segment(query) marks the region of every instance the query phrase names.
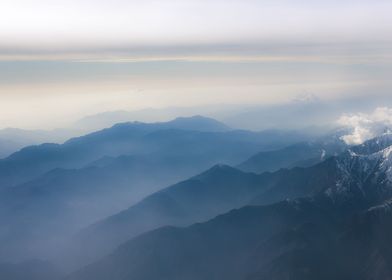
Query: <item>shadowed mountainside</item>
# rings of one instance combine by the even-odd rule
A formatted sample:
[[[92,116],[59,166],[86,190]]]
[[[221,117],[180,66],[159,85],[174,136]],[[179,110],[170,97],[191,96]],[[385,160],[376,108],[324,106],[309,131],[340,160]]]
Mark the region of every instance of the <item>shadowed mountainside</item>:
[[[207,222],[183,228],[165,227],[142,235],[125,243],[106,257],[74,274],[66,279],[106,279],[109,275],[118,280],[133,279],[137,280],[168,279],[190,280],[197,279],[277,279],[373,279],[375,275],[388,280],[392,275],[389,269],[391,262],[390,253],[392,245],[390,218],[391,213],[389,203],[384,201],[392,198],[392,183],[390,179],[392,148],[382,144],[376,149],[362,149],[381,142],[379,138],[354,149],[362,154],[349,151],[327,161],[335,167],[335,180],[323,187],[319,184],[315,185],[318,190],[308,198],[289,200],[265,206],[246,207],[232,211]],[[392,144],[392,136],[383,136],[384,143]],[[358,254],[360,262],[354,261]],[[361,260],[367,265],[359,266]],[[323,166],[324,162],[317,166]]]

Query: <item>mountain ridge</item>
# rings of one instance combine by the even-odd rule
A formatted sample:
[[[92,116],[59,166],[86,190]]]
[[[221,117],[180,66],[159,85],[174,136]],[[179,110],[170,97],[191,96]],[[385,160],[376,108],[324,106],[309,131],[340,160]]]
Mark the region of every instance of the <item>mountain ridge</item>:
[[[342,261],[344,268],[341,272],[338,264],[333,258],[339,251],[341,240],[336,238],[350,226],[357,213],[373,213],[377,210],[384,212],[383,208],[391,209],[383,201],[392,197],[392,182],[379,180],[386,177],[381,174],[386,170],[380,168],[383,162],[379,157],[384,157],[391,150],[380,145],[379,150],[372,154],[359,156],[350,151],[326,161],[336,165],[337,179],[348,171],[353,175],[348,181],[346,177],[340,182],[331,183],[327,188],[320,188],[319,192],[306,198],[287,200],[263,206],[246,206],[237,210],[232,210],[209,221],[183,228],[166,227],[149,232],[127,242],[102,260],[87,267],[72,275],[68,279],[102,279],[111,272],[116,279],[152,280],[160,275],[160,279],[184,279],[188,280],[199,279],[287,279],[287,273],[292,273],[294,279],[328,279],[332,277],[339,279],[355,274],[349,268],[349,263]],[[279,255],[274,257],[265,252],[270,260],[258,263],[262,268],[247,267],[245,260],[251,256],[256,243],[276,238],[281,234],[288,234],[289,239],[275,239],[282,241],[275,244],[277,250],[291,239],[294,247],[286,249]],[[332,266],[330,271],[319,267],[323,260]],[[264,222],[251,222],[245,226],[250,217],[256,217]],[[292,226],[301,228],[304,232],[298,235],[299,231],[292,231]],[[367,164],[376,163],[378,168],[369,169]],[[139,253],[140,261],[134,259],[141,250],[148,250],[143,254]],[[199,233],[198,227],[211,228]],[[238,213],[248,213],[240,218],[235,218]],[[151,252],[148,246],[154,246],[158,251]],[[301,234],[306,234],[311,240],[306,241]],[[351,247],[347,249],[350,254],[356,254]],[[239,271],[235,269],[237,263],[241,263]],[[308,274],[302,269],[309,265]],[[323,255],[318,247],[326,249]],[[274,210],[282,211],[279,217]],[[269,214],[267,209],[275,209]],[[225,220],[229,228],[224,228]],[[215,230],[225,235],[215,234]],[[185,261],[190,257],[194,261]],[[174,250],[169,253],[169,247]],[[310,257],[315,253],[315,259]],[[175,261],[165,261],[170,258]],[[380,155],[374,159],[375,154]],[[276,232],[268,234],[271,230]],[[366,189],[360,188],[366,185]],[[321,229],[327,227],[327,231]],[[249,240],[250,245],[246,245]]]

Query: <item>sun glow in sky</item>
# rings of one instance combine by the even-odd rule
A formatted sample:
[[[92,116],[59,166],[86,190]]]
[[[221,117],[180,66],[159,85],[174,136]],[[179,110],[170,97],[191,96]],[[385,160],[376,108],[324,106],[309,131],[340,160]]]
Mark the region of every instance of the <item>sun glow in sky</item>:
[[[0,126],[39,127],[57,127],[85,115],[108,110],[132,110],[150,107],[193,106],[228,104],[244,105],[289,102],[305,92],[310,92],[326,101],[345,97],[372,96],[381,100],[387,99],[391,88],[390,75],[392,71],[392,43],[389,35],[392,31],[392,2],[363,0],[324,1],[286,0],[269,1],[257,0],[148,0],[110,0],[2,0],[0,13]]]

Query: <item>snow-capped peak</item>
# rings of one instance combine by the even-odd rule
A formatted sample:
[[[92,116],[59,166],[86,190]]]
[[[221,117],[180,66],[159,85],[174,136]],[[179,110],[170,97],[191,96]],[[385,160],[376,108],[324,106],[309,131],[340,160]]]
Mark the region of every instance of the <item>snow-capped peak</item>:
[[[392,133],[389,132],[391,131],[388,131],[376,137],[367,141],[360,145],[355,146],[349,149],[358,154],[366,155],[370,155],[385,149],[391,146],[392,144]]]
[[[385,149],[384,148],[383,154],[384,158],[390,158],[392,151],[392,146],[389,147]]]
[[[383,140],[381,146],[386,148],[380,149],[375,147],[376,140],[367,145],[365,153],[360,153],[364,150],[349,150],[336,158],[336,166],[338,171],[336,185],[325,192],[328,196],[334,196],[334,194],[339,194],[341,195],[345,193],[350,194],[355,189],[365,197],[370,193],[381,193],[385,190],[392,190],[392,145],[386,146],[386,142]],[[374,150],[377,152],[367,154],[370,150]]]
[[[391,183],[392,181],[392,146],[391,146],[381,151],[382,161],[380,164],[380,169],[385,172],[387,178]]]

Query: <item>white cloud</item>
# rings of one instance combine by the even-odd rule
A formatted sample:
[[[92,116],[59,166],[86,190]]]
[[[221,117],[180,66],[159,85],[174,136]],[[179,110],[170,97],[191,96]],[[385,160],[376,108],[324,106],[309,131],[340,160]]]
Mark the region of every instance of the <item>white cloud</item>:
[[[340,117],[338,121],[339,124],[350,129],[352,133],[342,136],[342,138],[346,143],[351,145],[360,144],[367,140],[377,136],[388,131],[392,126],[392,108],[383,107],[379,107],[369,114],[364,113],[350,114],[351,115],[346,114]]]

